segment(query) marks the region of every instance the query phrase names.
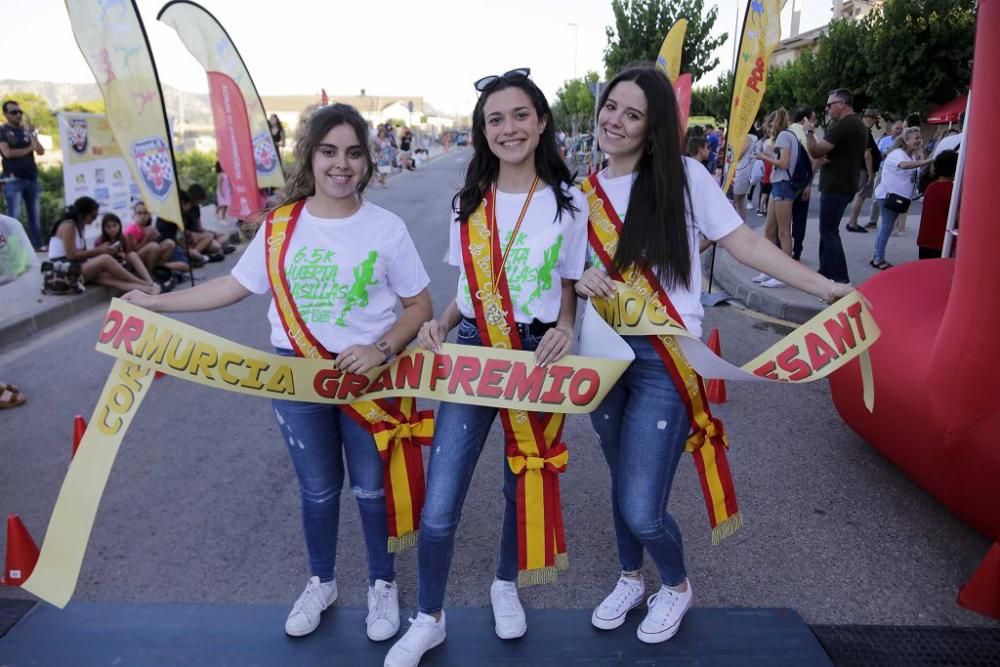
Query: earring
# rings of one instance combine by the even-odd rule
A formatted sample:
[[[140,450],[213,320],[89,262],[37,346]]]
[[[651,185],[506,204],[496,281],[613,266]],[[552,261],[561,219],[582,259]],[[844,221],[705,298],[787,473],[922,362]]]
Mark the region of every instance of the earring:
[[[648,154],[652,154],[654,149],[653,145],[651,141],[647,141],[646,146],[646,153]]]

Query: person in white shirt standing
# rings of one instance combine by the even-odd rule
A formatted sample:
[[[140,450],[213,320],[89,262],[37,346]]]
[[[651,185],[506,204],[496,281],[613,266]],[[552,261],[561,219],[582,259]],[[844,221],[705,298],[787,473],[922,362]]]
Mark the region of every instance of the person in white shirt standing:
[[[456,298],[440,317],[423,325],[416,342],[427,349],[438,349],[451,329],[458,327],[458,344],[496,346],[497,329],[505,329],[510,348],[532,351],[540,367],[556,362],[571,351],[577,299],[572,286],[583,272],[587,239],[586,204],[581,192],[572,186],[572,177],[558,150],[550,108],[541,90],[530,80],[528,67],[480,79],[475,86],[480,95],[472,115],[472,154],[464,185],[452,202],[449,262],[460,269]],[[498,409],[443,401],[437,413],[419,540],[418,612],[406,634],[392,647],[384,662],[389,667],[416,666],[425,653],[445,640],[444,597],[461,510],[479,457]],[[497,569],[490,593],[496,633],[501,639],[515,639],[527,633],[526,616],[518,597],[517,582],[522,580],[519,558],[525,548],[519,536],[519,514],[535,511],[518,492],[526,470],[515,473],[509,456],[504,464],[504,514]],[[500,414],[509,448],[525,434],[513,426],[520,418],[534,426],[539,413],[502,410]],[[485,250],[473,237],[478,228],[486,232]],[[488,256],[488,277],[480,276]],[[496,302],[485,297],[486,293],[497,294]]]
[[[577,295],[585,298],[613,296],[623,278],[649,289],[678,322],[696,336],[701,334],[701,275],[697,239],[699,233],[715,241],[739,261],[830,302],[853,291],[850,285],[831,281],[799,263],[743,224],[709,174],[697,162],[682,156],[676,97],[667,76],[650,66],[628,68],[608,83],[600,100],[597,126],[601,149],[608,155],[608,166],[583,184],[590,205],[591,265],[576,284]],[[689,407],[695,400],[704,401],[703,384],[696,374],[698,388],[692,388],[669,349],[659,336],[625,336],[636,358],[590,417],[611,472],[613,516],[621,571],[613,590],[594,610],[591,621],[597,629],[610,630],[623,626],[627,613],[647,599],[641,571],[645,552],[654,562],[663,586],[647,600],[647,614],[636,631],[639,641],[657,644],[674,637],[693,598],[686,570],[679,526],[667,509],[674,474],[691,432],[706,438],[721,436],[721,424],[706,407],[700,417]],[[608,239],[608,222],[617,233],[616,239]]]
[[[287,297],[279,308],[272,297],[267,316],[272,346],[283,356],[307,356],[306,340],[339,371],[360,374],[388,361],[405,348],[432,313],[427,275],[403,220],[361,197],[375,169],[368,147],[368,126],[355,108],[335,103],[315,110],[295,146],[295,167],[290,175],[281,206],[271,213],[231,273],[188,290],[154,297],[131,291],[124,299],[158,312],[210,310],[235,303],[250,295],[270,293]],[[299,481],[303,525],[311,575],[285,622],[285,632],[292,636],[304,636],[317,628],[321,614],[339,595],[335,575],[340,493],[345,474],[344,458],[360,513],[369,569],[367,635],[374,641],[387,640],[399,631],[399,614],[393,555],[389,551],[383,463],[371,432],[345,406],[274,399],[274,413]],[[275,251],[280,257],[276,276],[268,271],[268,258]],[[275,215],[293,204],[288,220],[277,220]],[[275,224],[286,224],[283,232],[271,235]],[[397,303],[403,305],[400,317],[394,313]],[[289,336],[292,324],[300,331]]]

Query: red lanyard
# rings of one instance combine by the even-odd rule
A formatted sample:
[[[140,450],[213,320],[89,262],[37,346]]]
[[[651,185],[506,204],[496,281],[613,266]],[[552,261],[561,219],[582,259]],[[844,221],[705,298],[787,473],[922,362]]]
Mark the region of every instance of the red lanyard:
[[[512,233],[503,252],[500,266],[494,271],[492,265],[492,253],[490,253],[491,261],[491,273],[493,280],[493,287],[495,291],[503,272],[505,265],[531,201],[540,178],[536,175],[530,187],[525,200]],[[493,202],[491,221],[491,234],[499,234],[496,217],[497,199],[497,187],[495,181],[492,186]]]

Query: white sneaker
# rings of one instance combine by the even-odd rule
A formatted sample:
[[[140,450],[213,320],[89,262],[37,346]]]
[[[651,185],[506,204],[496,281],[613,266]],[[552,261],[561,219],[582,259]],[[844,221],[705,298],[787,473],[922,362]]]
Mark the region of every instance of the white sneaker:
[[[526,633],[526,616],[518,596],[516,584],[510,581],[494,580],[490,592],[491,601],[495,622],[495,633],[502,639],[513,639],[521,637]]]
[[[693,591],[689,580],[686,592],[678,593],[663,585],[659,592],[651,596],[648,601],[648,612],[637,631],[638,639],[645,643],[658,643],[666,641],[677,633],[683,616],[691,606],[693,598]]]
[[[319,625],[321,613],[337,599],[338,593],[336,581],[321,582],[317,576],[312,576],[307,583],[306,587],[295,603],[286,620],[285,631],[288,635],[297,637],[306,635],[314,631]]]
[[[614,589],[598,606],[592,614],[592,625],[599,629],[608,630],[618,628],[625,622],[627,613],[643,601],[645,590],[642,578],[637,579],[621,576]]]
[[[445,615],[443,610],[440,620],[435,620],[433,616],[421,612],[414,618],[409,619],[410,627],[404,635],[391,647],[384,661],[384,667],[416,667],[425,653],[442,643],[446,637]]]
[[[770,278],[760,283],[762,287],[769,288],[779,288],[787,286],[783,282],[775,278]]]
[[[400,624],[398,597],[398,589],[394,583],[378,579],[373,586],[368,589],[367,601],[368,605],[368,614],[366,619],[367,637],[373,641],[383,641],[392,637],[398,632]]]
[[[771,279],[771,276],[765,273],[760,273],[751,280],[757,283],[762,283],[766,281]]]

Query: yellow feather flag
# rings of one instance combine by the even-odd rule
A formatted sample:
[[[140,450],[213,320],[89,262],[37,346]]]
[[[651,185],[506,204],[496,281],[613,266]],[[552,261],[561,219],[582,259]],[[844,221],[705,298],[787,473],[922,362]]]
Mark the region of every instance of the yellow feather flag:
[[[198,4],[185,0],[171,0],[160,11],[156,18],[174,28],[187,49],[208,72],[217,72],[225,75],[234,81],[239,88],[246,108],[252,139],[253,154],[256,170],[257,185],[262,188],[284,188],[285,181],[280,160],[271,137],[265,109],[245,63],[228,33],[214,16]]]
[[[656,60],[656,68],[664,72],[672,83],[679,77],[684,40],[688,23],[687,19],[681,18],[676,21],[669,31],[662,45]]]
[[[76,42],[94,75],[103,97],[108,121],[115,139],[149,210],[157,216],[183,226],[171,138],[157,72],[139,13],[133,1],[121,0],[96,4],[89,0],[65,0]]]
[[[758,112],[765,91],[770,57],[781,36],[780,15],[786,0],[748,0],[740,45],[727,132],[726,175],[722,191],[727,191],[734,177],[736,165],[734,147],[743,145],[744,138],[749,131]]]

